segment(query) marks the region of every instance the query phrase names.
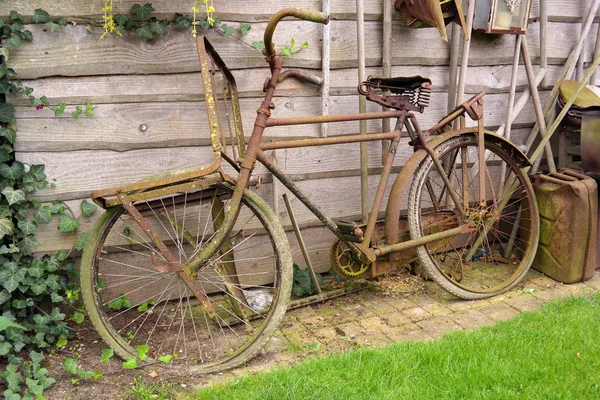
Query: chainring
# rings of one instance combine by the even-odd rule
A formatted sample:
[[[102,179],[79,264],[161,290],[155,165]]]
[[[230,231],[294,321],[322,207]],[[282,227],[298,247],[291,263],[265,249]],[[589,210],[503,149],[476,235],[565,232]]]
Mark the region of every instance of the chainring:
[[[371,263],[366,264],[359,260],[345,244],[340,240],[336,240],[333,244],[330,251],[330,259],[331,267],[338,276],[344,279],[354,279],[365,276],[370,270],[371,266]]]

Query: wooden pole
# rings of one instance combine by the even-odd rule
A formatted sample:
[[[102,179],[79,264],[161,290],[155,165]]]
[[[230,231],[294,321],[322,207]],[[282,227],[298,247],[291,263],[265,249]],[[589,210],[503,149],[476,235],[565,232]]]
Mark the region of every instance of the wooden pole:
[[[596,41],[593,55],[593,59],[596,59],[600,54],[600,23],[598,27]],[[592,74],[590,80],[590,84],[592,85],[596,85],[597,78],[598,74],[598,70],[596,68]]]
[[[330,24],[323,25],[322,42],[322,72],[323,76],[322,91],[322,115],[329,115],[329,106],[330,72],[330,30],[331,32]],[[324,14],[329,15],[330,13],[330,0],[323,0],[323,5],[322,10]],[[321,137],[328,137],[328,124],[324,122],[321,126]]]
[[[547,25],[548,19],[547,0],[540,0],[540,68],[547,71]],[[544,75],[541,84],[544,89],[547,83],[546,75]]]
[[[529,84],[529,86],[533,101],[538,125],[539,125],[542,138],[545,138],[547,134],[546,123],[537,87],[535,84],[535,78],[532,65],[526,36],[522,35],[522,44],[521,49]],[[556,169],[550,143],[548,142],[545,148],[545,154],[550,172],[556,172]],[[538,169],[535,166],[534,169]]]
[[[458,83],[457,95],[456,104],[460,104],[463,102],[465,83],[469,57],[470,47],[470,37],[464,37],[461,58],[460,73]],[[468,7],[466,23],[467,23],[467,32],[471,35],[473,24],[474,13],[475,5],[475,0],[469,0]]]
[[[383,5],[383,36],[382,40],[383,46],[382,51],[383,77],[387,78],[391,77],[391,48],[392,26],[392,1],[384,0]],[[385,140],[382,143],[382,165],[385,165],[385,162],[389,148],[389,141]],[[388,132],[391,130],[389,117],[382,120],[382,132]],[[382,111],[386,111],[390,108],[382,107]]]
[[[455,109],[456,105],[457,82],[458,62],[458,58],[460,46],[461,30],[457,24],[453,24],[452,27],[450,50],[449,71],[448,97],[447,102],[447,113],[451,113]]]
[[[584,41],[590,30],[595,16],[599,6],[600,6],[600,0],[594,0],[589,12],[582,34],[578,42],[572,51],[559,76],[544,106],[544,112],[547,124],[550,120],[555,101],[558,95],[560,85],[565,78],[572,75],[576,65],[579,56],[583,47]],[[539,127],[537,122],[528,137],[525,145],[528,150],[530,149],[539,131]]]
[[[363,0],[356,0],[357,24],[358,63],[358,85],[366,80],[365,61],[364,28],[364,13]],[[367,142],[360,142],[360,149],[361,193],[361,212],[364,223],[368,218],[368,163]],[[366,113],[366,99],[364,95],[359,95],[359,113]],[[367,120],[360,120],[360,134],[367,134]]]
[[[583,75],[583,71],[585,59],[586,52],[585,47],[582,50],[577,63],[576,76],[575,80],[580,81]],[[584,38],[584,42],[587,34],[584,35],[584,27],[587,14],[590,4],[590,0],[584,0],[583,5],[583,12],[581,20],[580,36]]]

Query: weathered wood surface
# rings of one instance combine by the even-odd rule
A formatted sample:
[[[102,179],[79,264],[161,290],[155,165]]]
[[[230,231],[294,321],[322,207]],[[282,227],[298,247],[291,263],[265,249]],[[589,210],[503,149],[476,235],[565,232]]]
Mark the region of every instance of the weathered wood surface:
[[[172,30],[166,37],[145,41],[127,32],[123,37],[109,37],[98,41],[100,30],[87,31],[84,26],[69,26],[56,33],[43,32],[44,26],[28,25],[34,36],[32,43],[25,43],[17,50],[12,52],[8,65],[15,69],[22,80],[52,76],[72,76],[126,74],[164,74],[194,72],[199,70],[194,41],[189,32]],[[413,30],[394,23],[394,37],[400,38],[392,43],[392,65],[447,65],[449,54],[449,46],[441,41],[436,29]],[[275,43],[288,43],[292,36],[299,42],[309,41],[309,48],[296,54],[287,61],[289,66],[320,69],[321,63],[321,28],[313,24],[291,21],[283,21],[280,30],[276,32]],[[513,39],[510,35],[487,35],[474,33],[471,46],[470,65],[492,65],[512,63]],[[331,69],[354,67],[357,65],[356,36],[356,24],[352,21],[333,21],[331,28]],[[251,47],[212,31],[207,35],[230,69],[264,67],[265,63],[261,54]],[[556,22],[549,24],[548,59],[550,64],[562,64],[568,56],[579,33],[578,24]],[[367,21],[365,30],[368,46],[365,54],[367,66],[381,66],[381,46],[382,24],[377,21]],[[538,35],[539,24],[530,25],[530,42],[532,57],[539,58]],[[260,39],[265,24],[257,25],[244,40],[248,43]],[[587,54],[592,54],[593,40],[588,40],[586,46]],[[590,37],[596,37],[595,29],[591,30]]]
[[[19,123],[19,133],[15,146],[18,152],[45,151],[102,150],[124,151],[133,149],[209,145],[210,136],[203,103],[187,102],[145,103],[101,104],[96,107],[93,117],[82,117],[76,120],[67,115],[55,118],[50,110],[36,110],[30,107],[17,107],[17,116]],[[274,117],[294,117],[320,114],[321,101],[316,97],[276,98]],[[317,137],[320,133],[319,124],[267,128],[264,140],[274,140],[286,138]],[[506,118],[507,103],[506,94],[490,94],[485,97],[485,123],[487,127],[499,126]],[[432,126],[446,114],[446,93],[434,93],[430,106],[423,115],[418,116],[422,130]],[[330,114],[358,112],[357,96],[331,96]],[[254,121],[257,101],[249,98],[241,100],[242,117],[246,136],[250,135]],[[329,123],[329,135],[358,133],[358,122]],[[528,124],[536,121],[532,104],[528,104],[515,121],[515,125]],[[373,120],[368,123],[368,132],[380,132],[381,120]],[[377,104],[369,102],[368,111],[375,111],[380,108]],[[548,92],[541,92],[543,101]]]
[[[57,77],[32,80],[23,80],[23,85],[34,88],[34,94],[47,96],[51,104],[64,103],[71,105],[79,105],[89,102],[93,104],[144,103],[190,101],[203,101],[203,90],[200,72],[162,75],[126,75],[78,77]],[[508,92],[510,84],[511,65],[494,65],[492,66],[474,66],[469,68],[469,81],[466,86],[465,93],[476,93],[484,89],[487,93],[501,93]],[[393,66],[391,76],[411,76],[419,74],[432,80],[434,96],[439,92],[446,92],[448,88],[448,68],[444,66]],[[269,68],[235,70],[234,73],[240,98],[265,96],[262,90],[264,80],[269,74]],[[347,68],[330,71],[330,95],[352,95],[357,93],[358,80],[356,69]],[[320,96],[320,87],[289,79],[279,84],[275,96],[280,97]],[[528,85],[524,67],[520,66],[518,76],[517,91],[523,91]],[[554,82],[559,75],[562,65],[549,65],[548,82]],[[9,98],[12,105],[29,105],[28,97],[11,94]],[[367,75],[381,76],[381,68],[371,67],[366,70]],[[321,72],[302,68],[303,73],[318,74]]]
[[[41,0],[34,2],[27,0],[4,0],[0,5],[0,15],[7,15],[9,10],[15,10],[23,14],[25,18],[30,19],[36,8],[43,8],[53,16],[62,16],[68,19],[80,19],[84,21],[90,18],[101,19],[101,4],[97,4],[92,11],[93,0],[75,0],[59,2],[54,0]],[[241,8],[238,2],[228,1],[218,2],[215,6],[217,15],[224,20],[245,21],[249,22],[266,21],[277,10],[290,7],[308,7],[317,10],[321,10],[321,1],[317,0],[282,0],[278,1],[266,1],[247,3]],[[583,1],[548,0],[548,7],[549,19],[574,22],[580,18],[583,12]],[[191,7],[193,3],[188,0],[175,0],[167,2],[152,2],[155,11],[152,15],[161,18],[172,18],[174,13],[180,13],[191,16]],[[331,18],[336,19],[354,19],[356,15],[355,3],[351,1],[333,1],[331,7]],[[364,6],[366,20],[378,20],[382,18],[383,9],[382,0],[366,0]],[[126,14],[134,4],[140,2],[136,0],[124,0],[114,4],[117,13]],[[536,18],[539,14],[539,3],[535,0],[531,12],[531,18]],[[394,19],[400,19],[399,12],[393,12]]]

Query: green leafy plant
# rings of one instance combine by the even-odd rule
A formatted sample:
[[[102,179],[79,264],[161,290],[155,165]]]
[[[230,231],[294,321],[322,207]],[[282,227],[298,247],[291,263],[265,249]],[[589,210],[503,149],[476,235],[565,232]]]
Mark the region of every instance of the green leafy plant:
[[[51,386],[55,383],[55,379],[48,376],[48,370],[40,365],[44,358],[40,352],[30,351],[29,353],[30,361],[24,361],[17,357],[12,355],[8,356],[8,364],[4,371],[0,371],[0,378],[3,379],[6,385],[6,389],[3,393],[5,399],[28,399],[41,398],[43,391]]]
[[[108,363],[109,360],[114,356],[114,352],[112,348],[107,348],[109,349],[102,349],[101,360],[102,363]]]
[[[62,358],[62,365],[64,370],[85,380],[93,379],[96,381],[102,377],[102,373],[98,371],[88,371],[82,370],[78,368],[78,360],[71,358]],[[74,384],[78,384],[78,379],[73,377],[72,382]]]
[[[310,273],[307,269],[301,270],[295,263],[293,266],[293,279],[292,292],[294,296],[301,297],[311,295],[316,293],[316,289],[313,283],[311,278]],[[324,283],[321,274],[317,273],[316,272],[317,282],[320,284]]]
[[[132,305],[131,301],[127,299],[125,294],[121,294],[119,297],[113,300],[108,304],[109,308],[113,309],[114,310],[119,310],[128,308],[132,306]]]

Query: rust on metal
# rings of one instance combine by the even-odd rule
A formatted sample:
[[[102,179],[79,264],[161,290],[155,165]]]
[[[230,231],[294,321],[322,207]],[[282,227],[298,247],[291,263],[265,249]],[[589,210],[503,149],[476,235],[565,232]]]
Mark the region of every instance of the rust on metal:
[[[473,223],[467,223],[454,228],[413,239],[407,241],[389,245],[376,246],[374,250],[375,254],[379,257],[384,255],[411,248],[420,246],[444,239],[453,237],[475,231],[477,228]]]
[[[118,196],[124,208],[142,229],[149,239],[153,242],[169,264],[175,266],[179,264],[179,262],[154,230],[150,226],[133,204],[129,197],[125,194],[120,193]],[[184,269],[176,271],[178,275],[202,305],[210,318],[214,318],[216,314],[205,293],[200,290],[186,270]]]
[[[344,114],[320,116],[309,116],[293,118],[272,118],[267,121],[266,127],[281,126],[294,125],[311,124],[335,122],[357,121],[362,120],[389,118],[400,118],[406,111],[381,111],[379,112],[373,112],[357,114]]]
[[[128,196],[132,202],[144,200],[182,192],[216,184],[224,181],[222,174],[213,174],[205,178],[202,178],[179,184],[165,186],[152,190],[129,194]],[[104,200],[105,207],[110,207],[121,203],[119,196]]]
[[[359,93],[366,96],[367,100],[373,101],[382,106],[392,108],[398,110],[413,111],[422,113],[429,104],[431,93],[431,80],[419,76],[403,78],[388,78],[370,77],[358,86]]]
[[[196,39],[202,77],[203,86],[208,119],[211,139],[213,150],[216,154],[220,154],[221,150],[220,135],[216,110],[216,106],[215,95],[213,89],[209,64],[209,58],[206,53],[205,40],[203,36],[198,36]]]
[[[292,69],[290,70],[283,71],[280,75],[278,79],[278,84],[288,78],[294,78],[299,80],[303,82],[309,83],[320,87],[323,83],[323,79],[317,75],[307,74],[299,70]]]
[[[188,170],[176,171],[171,171],[164,177],[162,173],[131,184],[121,185],[95,190],[91,192],[92,200],[101,207],[106,208],[112,205],[119,204],[105,198],[106,197],[115,196],[119,193],[129,193],[147,190],[187,181],[211,174],[220,169],[220,164],[216,162],[212,164],[201,168]]]
[[[343,135],[331,137],[319,138],[312,138],[293,140],[288,140],[273,142],[261,143],[259,148],[263,151],[278,149],[304,147],[342,144],[368,141],[393,140],[400,137],[400,131],[392,131],[394,132],[375,134],[353,135]]]

